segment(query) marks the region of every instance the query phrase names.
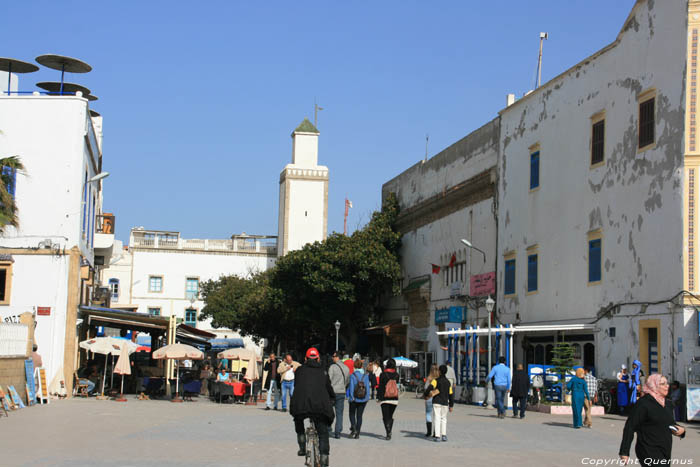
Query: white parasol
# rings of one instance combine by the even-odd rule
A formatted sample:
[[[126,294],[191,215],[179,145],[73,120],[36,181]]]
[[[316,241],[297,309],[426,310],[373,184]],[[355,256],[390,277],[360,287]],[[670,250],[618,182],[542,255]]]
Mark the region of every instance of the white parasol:
[[[204,356],[203,352],[194,347],[184,344],[177,343],[165,346],[158,349],[152,353],[152,359],[170,359],[179,361],[188,359],[195,360],[202,360]],[[176,398],[172,400],[179,402],[181,401],[178,396],[179,392],[179,363],[177,366],[176,389]]]
[[[107,355],[119,355],[123,347],[126,347],[129,354],[135,352],[138,347],[138,345],[128,340],[111,337],[96,337],[79,343],[79,347],[94,353],[105,355],[105,366],[103,375],[101,395],[104,395],[104,389],[106,377],[107,359]]]
[[[123,396],[123,389],[124,375],[131,375],[131,368],[127,346],[123,346],[121,351],[115,367],[113,371],[118,374],[122,376],[121,380],[120,397],[115,400],[122,402],[127,400]]]
[[[231,360],[239,360],[248,362],[245,378],[246,380],[250,381],[251,397],[253,394],[253,383],[259,376],[259,374],[257,362],[262,362],[262,358],[258,356],[254,350],[242,348],[231,348],[217,354],[217,358],[221,359],[225,358]]]

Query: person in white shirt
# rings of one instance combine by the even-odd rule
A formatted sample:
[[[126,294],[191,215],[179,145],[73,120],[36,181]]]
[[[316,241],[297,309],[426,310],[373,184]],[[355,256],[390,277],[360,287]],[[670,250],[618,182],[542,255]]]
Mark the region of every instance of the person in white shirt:
[[[287,408],[287,395],[289,395],[290,401],[294,391],[295,373],[300,364],[294,361],[291,354],[287,354],[284,360],[280,365],[278,369],[281,376],[282,409],[282,412],[286,412]]]

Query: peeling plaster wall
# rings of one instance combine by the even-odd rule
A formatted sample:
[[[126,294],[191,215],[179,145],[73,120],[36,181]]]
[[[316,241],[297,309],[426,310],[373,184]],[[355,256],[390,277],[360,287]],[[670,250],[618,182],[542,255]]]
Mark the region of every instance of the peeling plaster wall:
[[[460,294],[468,293],[469,275],[495,271],[496,235],[495,200],[492,196],[453,212],[449,212],[435,220],[403,233],[400,257],[405,288],[413,277],[430,277],[430,312],[429,321],[430,325],[428,350],[437,352],[439,362],[444,358],[443,352],[439,352],[439,343],[435,332],[434,313],[435,307],[464,306],[464,299],[450,298],[450,287],[444,285],[443,271],[438,275],[431,274],[431,263],[445,268],[454,252],[457,263],[465,262],[465,278]],[[426,162],[419,162],[382,186],[382,199],[395,192],[402,210],[411,208],[462,183],[483,172],[494,169],[498,160],[499,126],[497,118],[439,153]],[[408,313],[408,304],[402,295],[385,300],[385,320],[397,319]],[[463,237],[471,240],[473,244],[486,252],[486,264],[480,252],[466,248],[460,241]],[[437,210],[442,212],[443,207],[439,201]],[[473,316],[473,309],[468,316],[470,321]],[[483,309],[480,316],[486,316]]]
[[[501,112],[501,145],[499,197],[499,237],[498,308],[503,322],[515,322],[517,312],[522,322],[592,322],[597,312],[611,302],[660,300],[671,297],[683,288],[682,257],[683,245],[682,184],[687,16],[687,2],[637,2],[616,42]],[[637,154],[638,94],[652,88],[656,89],[655,147]],[[588,286],[588,232],[601,228],[603,241],[602,283]],[[605,164],[601,167],[591,169],[591,116],[605,110]],[[597,335],[597,363],[615,366],[634,351],[628,339],[615,348],[601,348],[601,335]],[[516,251],[516,297],[503,298],[503,253]],[[527,246],[539,245],[538,293],[526,295]],[[530,146],[540,144],[540,188],[530,193]],[[625,308],[625,315],[639,309]]]

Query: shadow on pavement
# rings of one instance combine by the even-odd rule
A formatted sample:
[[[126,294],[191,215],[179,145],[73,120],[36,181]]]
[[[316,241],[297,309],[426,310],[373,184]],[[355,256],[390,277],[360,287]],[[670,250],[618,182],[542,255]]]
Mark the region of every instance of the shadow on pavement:
[[[421,432],[412,432],[414,431],[401,430],[401,433],[403,433],[405,437],[422,439],[429,440],[429,438],[426,438],[425,433]]]
[[[542,424],[545,425],[562,427],[564,427],[573,429],[573,425],[570,423],[550,422],[546,422]]]
[[[386,436],[373,433],[360,432],[360,438],[364,437],[368,437],[377,439],[384,440]]]
[[[498,419],[497,415],[496,414],[492,415],[486,415],[473,414],[469,415],[472,416],[488,418]]]

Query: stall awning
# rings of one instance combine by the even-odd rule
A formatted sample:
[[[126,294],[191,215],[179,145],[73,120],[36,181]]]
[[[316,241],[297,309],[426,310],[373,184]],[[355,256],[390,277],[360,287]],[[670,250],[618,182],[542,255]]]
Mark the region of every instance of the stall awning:
[[[401,320],[393,320],[365,328],[362,330],[366,333],[375,333],[382,332],[387,333],[389,329],[393,326],[401,326]]]
[[[216,338],[210,339],[211,349],[213,351],[219,351],[226,350],[232,348],[244,348],[244,342],[242,338]]]
[[[198,347],[202,350],[207,350],[211,347],[210,340],[217,335],[185,324],[180,324],[177,328],[176,338],[178,342],[184,343],[190,345],[194,345]]]
[[[95,325],[128,330],[133,330],[141,332],[151,332],[155,330],[168,331],[169,319],[166,317],[156,317],[138,313],[108,308],[99,307],[81,306],[79,309],[80,316],[87,325]]]

